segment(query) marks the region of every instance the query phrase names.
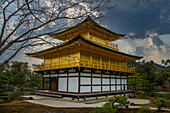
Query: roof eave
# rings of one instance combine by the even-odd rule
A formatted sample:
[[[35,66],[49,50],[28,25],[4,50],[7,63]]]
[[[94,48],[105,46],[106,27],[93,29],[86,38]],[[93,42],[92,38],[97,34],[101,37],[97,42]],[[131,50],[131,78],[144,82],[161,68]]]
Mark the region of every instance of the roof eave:
[[[77,36],[71,40],[58,46],[46,49],[47,50],[43,50],[35,53],[24,53],[27,55],[31,57],[32,56],[36,57],[33,55],[41,54],[47,51],[53,50],[57,48],[59,48],[65,45],[67,45],[76,41],[79,39],[80,39],[95,46],[99,47],[106,50],[119,54],[124,55],[129,57],[134,58],[137,60],[139,60],[143,58],[142,56],[137,56],[131,55],[117,51],[113,50],[110,49],[99,45],[94,43],[93,42],[86,39],[80,35]]]
[[[54,39],[56,35],[59,35],[66,32],[71,30],[71,29],[75,28],[88,21],[92,21],[96,26],[112,34],[116,36],[124,37],[126,34],[121,34],[113,32],[110,30],[103,27],[97,23],[92,19],[91,18],[89,15],[85,20],[78,24],[74,26],[60,32],[51,34],[49,36],[53,37]]]

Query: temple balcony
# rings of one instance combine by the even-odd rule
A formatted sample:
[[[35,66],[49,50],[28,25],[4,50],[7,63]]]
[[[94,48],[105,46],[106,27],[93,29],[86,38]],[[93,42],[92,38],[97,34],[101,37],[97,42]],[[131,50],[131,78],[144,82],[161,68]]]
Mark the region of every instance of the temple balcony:
[[[93,38],[89,39],[91,38],[84,37],[87,39],[97,44],[102,46],[113,50],[118,51],[118,44],[110,43],[108,42],[110,41],[98,40],[100,39],[97,40]],[[68,39],[67,41],[63,41],[63,42],[56,43],[56,46],[62,45],[64,43],[68,41],[69,41]]]
[[[43,71],[45,70],[60,69],[66,68],[79,67],[77,66],[89,68],[99,69],[108,70],[122,72],[135,73],[135,68],[126,67],[128,66],[126,65],[122,65],[119,63],[114,64],[106,63],[101,63],[98,61],[92,61],[84,59],[80,59],[82,60],[69,61],[56,63],[43,65],[35,65],[34,67],[34,71]]]
[[[106,47],[113,50],[118,51],[118,44],[111,43],[110,44],[108,40],[103,40],[99,38],[95,37],[86,36],[85,38],[95,43],[104,47]]]

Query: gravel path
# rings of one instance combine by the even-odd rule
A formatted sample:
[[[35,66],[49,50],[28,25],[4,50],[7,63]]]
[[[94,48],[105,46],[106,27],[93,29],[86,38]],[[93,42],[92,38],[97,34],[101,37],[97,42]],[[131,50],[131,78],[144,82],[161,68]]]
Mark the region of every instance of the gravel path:
[[[29,95],[29,97],[33,97],[34,100],[25,100],[29,102],[30,102],[44,105],[54,107],[101,107],[103,105],[107,102],[106,100],[103,102],[96,102],[96,103],[94,102],[89,104],[88,104],[84,101],[85,102],[81,101],[80,102],[76,101],[73,101],[69,98],[54,98],[43,96],[33,95]],[[138,104],[145,104],[149,103],[149,100],[143,99],[128,99],[131,103]],[[137,108],[140,106],[130,106],[130,108]],[[96,100],[95,99],[92,99],[93,102],[94,101]],[[92,100],[88,100],[89,101],[91,101]]]

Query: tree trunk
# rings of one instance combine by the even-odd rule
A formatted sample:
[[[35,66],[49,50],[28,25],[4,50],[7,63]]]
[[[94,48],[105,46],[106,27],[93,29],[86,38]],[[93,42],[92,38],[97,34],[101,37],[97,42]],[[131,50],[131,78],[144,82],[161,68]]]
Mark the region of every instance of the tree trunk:
[[[127,105],[124,107],[129,108],[129,106]]]
[[[158,107],[158,111],[161,111],[161,107]]]

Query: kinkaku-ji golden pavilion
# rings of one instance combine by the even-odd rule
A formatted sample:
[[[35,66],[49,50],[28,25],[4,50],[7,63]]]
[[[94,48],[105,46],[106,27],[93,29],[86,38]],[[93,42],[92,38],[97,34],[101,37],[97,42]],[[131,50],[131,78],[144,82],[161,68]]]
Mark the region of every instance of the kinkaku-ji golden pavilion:
[[[45,92],[49,94],[56,94],[64,96],[69,96],[73,98],[83,98],[93,96],[107,95],[122,94],[129,93],[130,91],[127,87],[127,81],[128,75],[135,73],[135,68],[131,68],[127,66],[127,62],[138,60],[140,60],[142,57],[130,55],[125,53],[119,52],[117,44],[109,43],[112,41],[114,41],[124,37],[125,35],[115,33],[105,28],[98,24],[88,16],[84,21],[68,29],[58,33],[52,34],[50,36],[57,39],[64,41],[63,43],[51,48],[47,49],[34,53],[26,53],[29,57],[33,57],[45,60],[44,61],[43,65],[36,65],[33,70],[37,73],[42,74],[42,89],[46,89],[50,90]],[[45,88],[44,83],[45,79],[49,79],[49,87]],[[46,93],[42,91],[38,93]]]

